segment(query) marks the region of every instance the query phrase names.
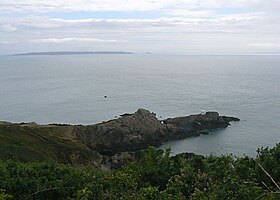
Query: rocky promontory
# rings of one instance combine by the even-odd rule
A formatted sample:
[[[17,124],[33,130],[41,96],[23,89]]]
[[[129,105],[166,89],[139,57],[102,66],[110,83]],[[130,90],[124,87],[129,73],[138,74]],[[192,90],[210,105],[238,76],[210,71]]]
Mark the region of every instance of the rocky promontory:
[[[135,151],[146,148],[149,146],[160,146],[165,141],[176,139],[181,139],[202,133],[209,129],[225,128],[230,125],[229,122],[233,121],[237,121],[240,119],[231,117],[221,116],[216,112],[207,112],[204,114],[193,115],[182,117],[171,118],[161,121],[157,119],[156,114],[144,109],[139,109],[133,114],[125,114],[116,119],[98,124],[85,126],[75,126],[73,133],[76,139],[80,141],[91,149],[99,152],[103,154],[113,154],[125,151]]]
[[[66,124],[38,125],[34,123],[24,123],[16,124],[5,122],[0,123],[0,141],[1,145],[0,152],[1,158],[14,157],[21,160],[40,159],[54,160],[65,163],[74,163],[92,164],[99,166],[106,165],[110,167],[117,167],[122,165],[133,158],[135,153],[150,146],[155,146],[159,147],[165,141],[177,139],[182,139],[191,136],[197,136],[201,134],[207,134],[209,129],[226,128],[231,121],[239,121],[239,119],[234,117],[221,116],[216,112],[208,112],[201,114],[172,118],[161,120],[157,119],[156,114],[144,109],[140,109],[132,114],[124,114],[115,119],[92,125],[68,125]]]
[[[116,119],[105,122],[99,124],[84,126],[75,126],[73,133],[77,140],[81,141],[87,146],[91,149],[95,150],[103,154],[109,154],[109,155],[125,151],[134,151],[147,148],[149,146],[160,146],[165,137],[164,137],[167,133],[166,126],[157,119],[155,114],[147,110],[143,109],[140,109],[133,114],[125,114]]]

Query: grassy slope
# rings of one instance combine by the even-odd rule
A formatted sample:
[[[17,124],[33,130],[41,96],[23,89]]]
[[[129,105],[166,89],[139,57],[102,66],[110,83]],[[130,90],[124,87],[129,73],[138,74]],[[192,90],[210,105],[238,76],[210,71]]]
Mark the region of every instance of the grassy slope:
[[[92,151],[86,147],[86,146],[70,137],[67,133],[69,131],[69,127],[61,126],[24,126],[9,124],[0,124],[0,159],[10,159],[24,161],[57,161],[65,163],[75,163],[79,164],[88,162],[92,156]]]

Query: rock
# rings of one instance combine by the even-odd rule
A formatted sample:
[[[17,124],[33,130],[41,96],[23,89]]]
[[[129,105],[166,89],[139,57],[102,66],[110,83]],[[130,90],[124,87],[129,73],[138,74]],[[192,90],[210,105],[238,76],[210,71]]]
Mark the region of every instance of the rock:
[[[37,141],[37,143],[48,144],[45,148],[52,153],[52,159],[60,162],[76,164],[77,163],[88,164],[108,169],[121,167],[134,159],[135,153],[150,146],[159,146],[165,141],[177,139],[183,139],[192,136],[198,136],[201,134],[209,134],[208,129],[224,128],[228,126],[230,121],[240,121],[236,117],[221,116],[216,112],[207,112],[204,114],[200,114],[180,117],[170,118],[163,120],[157,120],[156,114],[144,109],[138,109],[135,113],[131,114],[125,113],[118,118],[97,124],[84,126],[80,125],[73,126],[66,124],[39,125],[35,123],[14,124],[6,122],[0,122],[0,127],[2,126],[2,132],[6,132],[6,137],[12,137],[10,133],[13,129],[16,139],[16,134],[20,132],[21,137],[26,138],[31,137],[30,140],[26,141],[26,145],[31,148],[29,141]],[[46,156],[43,151],[38,158]],[[41,148],[37,148],[35,153],[41,152]],[[13,138],[9,138],[9,141],[13,141]]]
[[[111,155],[111,160],[112,168],[119,168],[127,164],[135,159],[135,154],[131,152],[121,152],[121,153],[113,155],[112,157]]]
[[[217,120],[219,116],[219,113],[217,112],[206,112],[204,116],[206,116],[204,117],[209,119],[207,120]]]
[[[103,155],[103,159],[101,164],[101,168],[102,168],[105,170],[117,169],[122,167],[133,161],[134,161],[138,158],[135,152],[122,152],[115,154],[111,156],[107,155]]]
[[[134,114],[121,116],[120,118],[112,120],[102,123],[94,125],[84,126],[76,126],[74,132],[77,139],[93,150],[100,152],[101,154],[112,155],[119,152],[128,151],[135,151],[146,148],[149,146],[158,146],[162,143],[164,134],[167,130],[165,125],[161,124],[154,114],[147,110],[143,109],[138,109]]]
[[[192,132],[191,132],[186,136],[189,137],[196,137],[200,136],[200,132],[196,131]]]
[[[125,116],[129,116],[133,115],[129,113],[126,113],[119,115],[123,117]]]
[[[199,132],[200,134],[205,135],[209,135],[209,132],[207,130],[203,130]]]
[[[171,118],[164,120],[163,121],[163,122],[166,126],[168,130],[168,138],[171,139],[181,139],[182,137],[193,136],[199,133],[202,134],[209,134],[208,132],[203,130],[211,129],[224,128],[225,128],[231,124],[228,123],[232,121],[236,121],[240,120],[238,118],[223,116],[219,116],[219,113],[215,112],[207,112],[204,114],[193,115],[182,117]]]
[[[93,151],[92,156],[92,164],[97,167],[101,167],[103,160],[103,156],[99,153],[95,151]]]
[[[228,126],[230,121],[237,121],[238,118],[219,116],[219,113],[215,112],[207,112],[204,114],[193,115],[181,117],[171,118],[164,120],[158,120],[155,115],[156,114],[144,109],[140,109],[132,114],[125,113],[119,118],[93,125],[85,126],[75,126],[73,133],[76,139],[80,141],[92,150],[96,151],[104,155],[111,155],[127,151],[137,151],[141,149],[145,149],[149,146],[160,146],[164,141],[177,139],[181,139],[192,136],[198,136],[201,134],[210,134],[205,130],[209,129],[224,128]]]
[[[226,122],[239,121],[240,121],[240,119],[235,117],[221,116]]]

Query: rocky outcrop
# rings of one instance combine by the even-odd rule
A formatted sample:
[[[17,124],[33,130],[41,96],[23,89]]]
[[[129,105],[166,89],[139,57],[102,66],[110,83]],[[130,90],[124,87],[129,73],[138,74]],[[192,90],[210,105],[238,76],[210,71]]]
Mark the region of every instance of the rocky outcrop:
[[[79,166],[80,164],[87,165],[92,165],[98,168],[101,168],[105,170],[116,169],[126,165],[131,162],[135,161],[139,158],[140,154],[139,153],[141,152],[123,152],[117,153],[113,155],[103,155],[95,151],[91,151],[87,158],[83,158],[83,161],[81,158],[81,152],[72,152],[68,154],[69,158],[64,158],[63,162],[60,160],[56,160],[63,163],[69,163],[74,165],[78,164]]]
[[[121,167],[129,163],[130,162],[135,161],[140,156],[137,153],[133,152],[122,152],[115,154],[111,156],[105,155],[103,155],[103,160],[100,167],[104,169],[116,169]]]
[[[168,130],[167,134],[168,132],[167,139],[182,139],[189,136],[196,136],[202,134],[207,134],[209,129],[225,128],[231,124],[228,122],[235,121],[239,121],[239,119],[234,117],[221,116],[220,117],[218,112],[207,112],[204,114],[200,114],[187,116],[183,117],[169,118],[165,120],[163,120],[163,122],[166,126]]]
[[[102,154],[111,155],[119,152],[128,151],[134,151],[147,148],[149,146],[159,146],[163,140],[163,136],[166,132],[166,127],[157,119],[155,115],[147,110],[143,109],[139,109],[138,111],[131,115],[126,114],[121,116],[120,118],[94,125],[84,126],[76,126],[73,133],[76,137],[76,139],[80,141],[90,148],[99,152]]]
[[[181,139],[190,136],[197,136],[201,134],[207,134],[209,129],[224,128],[228,126],[230,121],[237,121],[240,119],[231,117],[221,116],[216,112],[207,112],[204,114],[193,115],[182,117],[171,118],[161,121],[157,119],[155,114],[145,109],[140,109],[133,114],[125,114],[120,116],[120,118],[94,125],[84,126],[75,126],[73,134],[75,135],[76,139],[80,141],[91,149],[97,151],[102,154],[109,155],[126,151],[135,151],[146,148],[149,146],[160,146],[165,141],[175,139]]]
[[[16,157],[24,160],[37,159],[45,159],[74,164],[91,164],[99,167],[110,168],[114,168],[122,166],[133,159],[139,150],[148,148],[150,146],[159,146],[166,141],[176,139],[182,139],[191,136],[198,136],[201,134],[208,134],[208,129],[224,128],[230,125],[229,122],[234,121],[239,121],[239,119],[233,117],[221,116],[216,112],[207,112],[204,114],[193,115],[166,119],[161,121],[157,119],[156,115],[145,109],[140,109],[132,114],[123,113],[119,118],[93,125],[84,126],[79,124],[75,126],[64,124],[39,125],[35,123],[23,123],[15,124],[4,122],[0,122],[0,145],[2,139],[4,145],[3,149],[11,148],[9,151],[2,151],[0,158],[11,157],[11,154],[16,154]],[[16,140],[23,145],[19,146],[11,145]]]

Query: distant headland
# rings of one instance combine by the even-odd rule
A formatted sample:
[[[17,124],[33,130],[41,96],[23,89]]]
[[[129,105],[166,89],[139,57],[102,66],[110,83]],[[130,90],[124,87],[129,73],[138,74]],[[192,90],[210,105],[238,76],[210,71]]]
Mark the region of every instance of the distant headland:
[[[32,52],[17,54],[12,54],[12,56],[37,56],[46,55],[50,56],[54,55],[84,55],[101,54],[133,54],[135,53],[124,51],[58,51],[54,52]]]

